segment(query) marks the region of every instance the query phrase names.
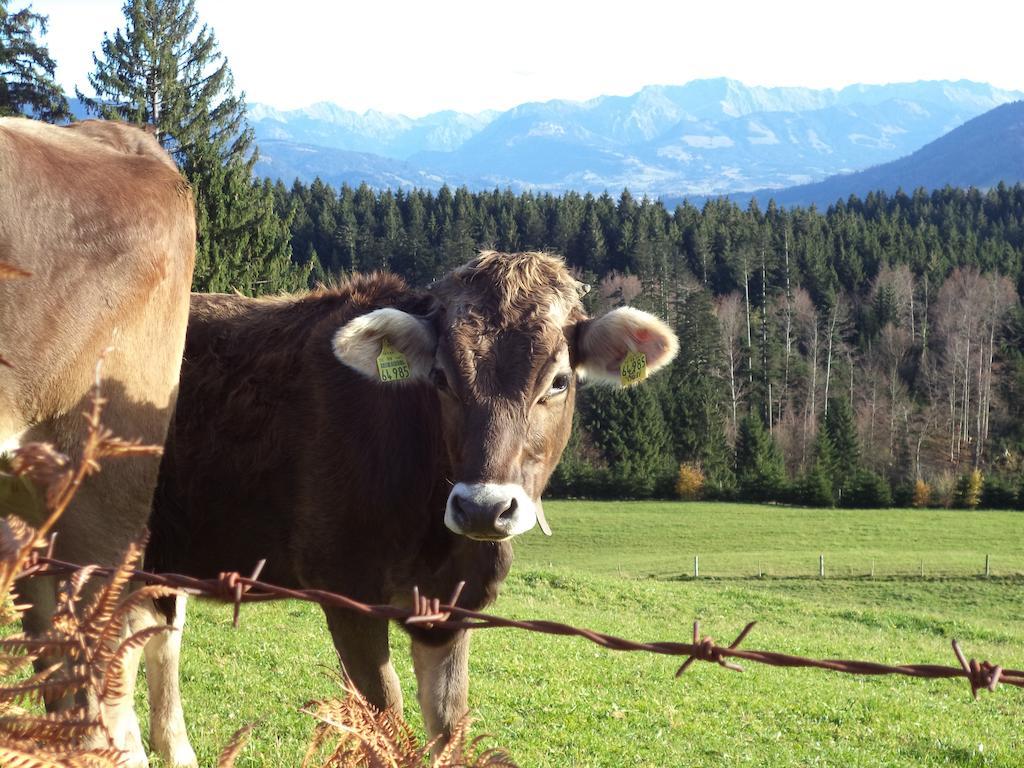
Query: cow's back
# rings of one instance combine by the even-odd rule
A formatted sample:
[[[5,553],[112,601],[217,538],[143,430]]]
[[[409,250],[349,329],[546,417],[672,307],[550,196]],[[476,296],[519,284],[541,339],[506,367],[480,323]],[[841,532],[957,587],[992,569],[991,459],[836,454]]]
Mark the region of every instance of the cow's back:
[[[267,558],[266,578],[288,584],[326,587],[369,598],[380,597],[387,581],[422,556],[433,534],[445,538],[442,518],[445,494],[435,392],[420,384],[391,386],[370,382],[337,361],[330,340],[339,327],[357,315],[386,305],[424,313],[430,301],[390,276],[370,276],[306,296],[258,299],[227,295],[194,295],[177,409],[167,443],[151,525],[153,537],[147,555],[151,567],[210,577],[224,570],[249,571],[260,558]]]

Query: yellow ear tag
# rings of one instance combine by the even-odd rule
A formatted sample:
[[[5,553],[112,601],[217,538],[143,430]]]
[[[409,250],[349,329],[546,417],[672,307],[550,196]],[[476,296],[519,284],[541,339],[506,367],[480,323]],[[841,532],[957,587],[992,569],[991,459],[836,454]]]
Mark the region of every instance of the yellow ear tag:
[[[635,351],[626,355],[621,365],[620,372],[622,386],[630,386],[638,383],[647,377],[647,364],[646,355],[641,351]]]
[[[381,382],[391,382],[407,380],[411,375],[409,364],[405,355],[393,346],[385,339],[382,343],[381,352],[376,361]]]

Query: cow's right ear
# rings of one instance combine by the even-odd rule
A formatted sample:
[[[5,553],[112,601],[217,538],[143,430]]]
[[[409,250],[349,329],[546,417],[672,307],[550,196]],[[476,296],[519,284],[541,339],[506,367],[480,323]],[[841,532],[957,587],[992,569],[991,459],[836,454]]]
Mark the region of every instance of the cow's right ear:
[[[341,362],[369,379],[386,382],[409,381],[428,378],[433,364],[437,341],[436,334],[429,320],[392,308],[382,308],[355,318],[339,328],[332,338],[332,347],[335,355]]]

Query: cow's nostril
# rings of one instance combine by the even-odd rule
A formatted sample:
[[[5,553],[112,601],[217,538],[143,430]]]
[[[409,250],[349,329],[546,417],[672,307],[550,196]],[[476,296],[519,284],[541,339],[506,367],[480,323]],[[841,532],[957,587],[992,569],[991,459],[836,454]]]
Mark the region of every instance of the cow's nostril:
[[[456,495],[453,495],[452,500],[452,505],[455,517],[460,525],[464,525],[468,518],[467,514],[463,506],[463,502],[460,496]]]
[[[513,498],[507,508],[499,515],[498,519],[499,521],[508,522],[514,518],[518,505],[517,499]]]

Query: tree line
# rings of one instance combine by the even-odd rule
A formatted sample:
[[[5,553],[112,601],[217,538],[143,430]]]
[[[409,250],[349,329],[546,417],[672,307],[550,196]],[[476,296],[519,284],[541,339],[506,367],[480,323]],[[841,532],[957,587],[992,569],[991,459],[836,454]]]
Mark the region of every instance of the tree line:
[[[1021,390],[1024,386],[1024,318],[1019,303],[1024,245],[1024,188],[954,189],[850,197],[823,210],[716,200],[668,209],[658,201],[629,194],[516,194],[508,190],[380,190],[252,179],[257,150],[244,107],[212,31],[200,23],[192,0],[127,0],[124,27],[100,40],[89,82],[94,95],[77,94],[92,114],[149,125],[191,181],[196,198],[199,235],[195,290],[266,294],[314,287],[355,271],[390,270],[424,286],[481,249],[557,251],[591,288],[584,301],[593,314],[627,302],[658,313],[676,327],[683,349],[667,373],[626,392],[584,387],[569,447],[550,489],[560,495],[642,497],[678,494],[827,505],[1017,505],[1024,471]],[[68,106],[53,81],[54,63],[38,39],[46,19],[0,0],[0,112],[65,120]]]
[[[422,286],[483,248],[557,251],[592,289],[585,300],[593,313],[627,302],[657,312],[677,327],[683,349],[668,375],[624,394],[585,389],[572,444],[555,481],[555,492],[584,495],[671,495],[680,465],[699,469],[706,494],[765,500],[871,505],[918,503],[965,503],[964,480],[976,469],[987,475],[985,503],[1013,504],[1022,472],[1019,389],[1024,380],[1019,302],[1024,246],[1024,187],[1001,185],[988,191],[955,189],[851,197],[822,211],[712,200],[699,207],[685,203],[670,211],[657,201],[618,195],[471,192],[465,189],[377,191],[315,182],[273,185],[277,212],[291,221],[293,259],[312,282],[354,271],[389,269]]]

